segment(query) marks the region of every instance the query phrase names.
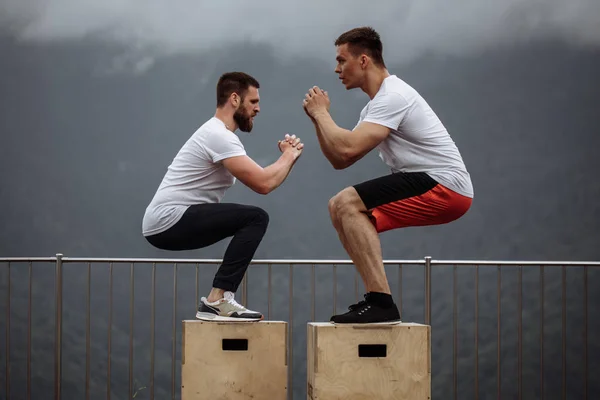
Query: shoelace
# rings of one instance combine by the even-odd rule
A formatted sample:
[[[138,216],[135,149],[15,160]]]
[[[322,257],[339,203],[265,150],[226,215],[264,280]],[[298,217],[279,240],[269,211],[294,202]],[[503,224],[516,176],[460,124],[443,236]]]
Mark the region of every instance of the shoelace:
[[[234,298],[229,298],[231,299],[227,299],[228,302],[234,306],[241,309],[245,311],[248,310],[245,307],[238,303],[237,302]]]
[[[362,300],[355,304],[350,305],[348,308],[351,312],[352,311],[356,309],[360,308],[366,305],[367,304],[366,299],[366,294],[362,295],[364,296],[365,300]]]

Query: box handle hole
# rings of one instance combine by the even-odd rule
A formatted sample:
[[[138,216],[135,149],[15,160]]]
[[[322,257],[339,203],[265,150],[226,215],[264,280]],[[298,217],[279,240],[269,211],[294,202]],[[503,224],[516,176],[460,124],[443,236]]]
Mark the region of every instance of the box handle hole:
[[[359,357],[387,357],[387,344],[358,344],[358,353]]]
[[[227,351],[247,351],[248,349],[248,339],[222,339],[222,350]]]

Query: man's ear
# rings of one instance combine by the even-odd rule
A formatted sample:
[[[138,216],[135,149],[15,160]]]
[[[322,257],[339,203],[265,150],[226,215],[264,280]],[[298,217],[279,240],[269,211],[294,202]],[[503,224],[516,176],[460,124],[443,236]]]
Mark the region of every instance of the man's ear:
[[[231,96],[230,98],[233,106],[237,108],[238,107],[239,107],[240,102],[240,98],[238,94],[234,92]]]
[[[368,58],[365,54],[361,55],[360,62],[361,68],[363,68],[364,69],[368,64],[369,59]]]

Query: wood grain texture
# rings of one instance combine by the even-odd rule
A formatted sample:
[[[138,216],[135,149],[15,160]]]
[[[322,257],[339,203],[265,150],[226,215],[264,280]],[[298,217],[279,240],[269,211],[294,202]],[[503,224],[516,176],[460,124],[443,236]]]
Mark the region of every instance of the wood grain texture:
[[[276,321],[265,321],[244,323],[240,322],[210,322],[190,320],[183,322],[182,359],[182,400],[198,400],[202,399],[221,400],[239,400],[256,399],[283,400],[287,399],[287,381],[288,377],[287,354],[287,339],[288,327],[286,322]],[[223,339],[236,339],[247,340],[247,350],[223,350]]]
[[[426,400],[431,398],[431,351],[430,326],[413,323],[401,323],[393,325],[337,325],[330,323],[307,323],[307,400],[328,400],[341,399],[348,400],[371,399]],[[365,354],[359,355],[359,345],[366,349],[379,351],[384,348],[385,354]]]

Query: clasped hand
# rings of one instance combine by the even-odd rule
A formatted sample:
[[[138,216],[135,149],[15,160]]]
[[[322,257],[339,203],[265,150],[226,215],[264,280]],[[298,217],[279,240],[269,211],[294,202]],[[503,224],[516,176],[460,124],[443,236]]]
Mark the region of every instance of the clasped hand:
[[[329,112],[330,100],[327,92],[314,85],[306,94],[303,103],[303,108],[305,112],[313,121],[315,117],[319,112]],[[278,147],[282,153],[288,151],[292,152],[295,158],[298,158],[302,152],[304,145],[296,135],[292,135],[286,134],[283,140],[278,140]]]
[[[330,100],[327,92],[321,89],[317,86],[314,86],[308,90],[303,101],[303,107],[305,111],[308,116],[314,119],[317,114],[321,112],[328,112],[330,105]]]
[[[286,134],[283,140],[278,140],[278,146],[281,152],[283,153],[287,151],[292,153],[295,158],[299,157],[302,152],[304,145],[296,135],[292,135]]]

